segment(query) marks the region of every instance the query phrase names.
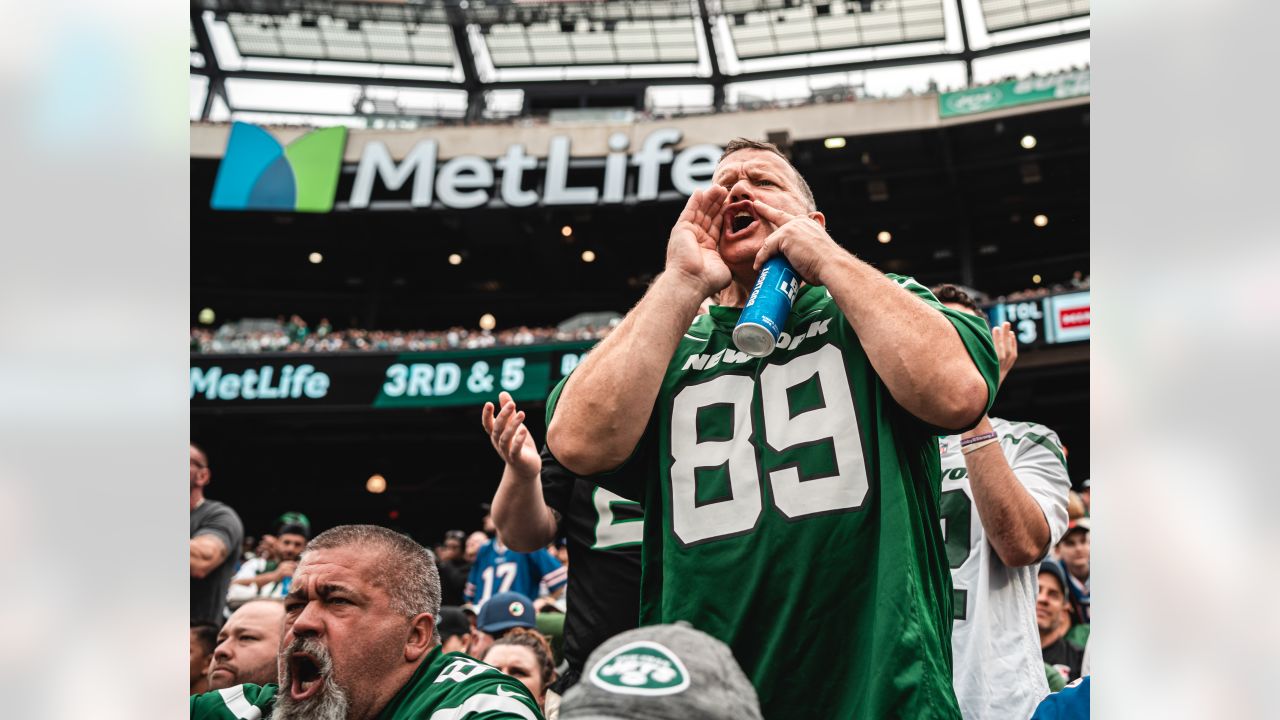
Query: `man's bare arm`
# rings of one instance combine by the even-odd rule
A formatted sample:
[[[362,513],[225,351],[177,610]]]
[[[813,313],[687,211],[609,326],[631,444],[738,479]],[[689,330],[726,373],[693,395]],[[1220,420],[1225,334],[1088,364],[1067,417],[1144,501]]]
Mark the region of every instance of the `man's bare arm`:
[[[872,365],[896,401],[911,414],[931,425],[951,430],[969,427],[985,412],[988,400],[988,386],[965,347],[955,327],[943,314],[863,261],[845,253],[834,258],[823,271],[823,282],[855,331]]]
[[[1045,514],[1009,464],[997,442],[973,451],[964,457],[970,479],[970,486],[979,518],[996,553],[1007,567],[1018,567],[1033,564],[1045,555],[1051,538],[1051,531]],[[992,328],[992,335],[1000,368],[999,381],[1001,386],[1018,358],[1017,341],[1009,322]],[[988,417],[984,417],[976,427],[962,435],[962,440],[994,432]]]
[[[988,539],[1003,563],[1010,567],[1021,567],[1037,562],[1047,550],[1050,537],[1050,528],[1041,508],[1019,480],[1006,459],[998,441],[994,442],[963,456],[969,475],[974,504]],[[961,437],[966,438],[995,431],[985,416],[976,428]]]
[[[551,452],[567,470],[582,477],[616,469],[629,457],[640,440],[657,397],[667,367],[701,302],[730,283],[731,276],[717,250],[720,227],[720,215],[727,192],[723,187],[716,186],[693,193],[669,239],[665,272],[659,275],[639,303],[574,372],[562,390],[546,439]]]
[[[482,409],[482,424],[496,450],[505,463],[503,475],[492,502],[491,510],[494,523],[504,543],[517,552],[531,552],[545,546],[554,539],[558,528],[555,517],[543,498],[540,476],[542,465],[540,455],[523,421],[525,416],[516,406],[510,395],[504,391],[499,397],[500,410],[495,415],[493,403],[486,403]]]
[[[757,267],[775,253],[782,252],[804,281],[824,285],[855,331],[872,365],[896,401],[911,414],[934,426],[954,430],[972,427],[984,413],[988,399],[988,386],[967,351],[956,329],[946,317],[886,276],[840,247],[826,232],[821,213],[795,217],[756,200],[755,209],[777,229],[768,237],[756,258]]]
[[[212,534],[203,534],[190,539],[190,576],[201,580],[215,569],[220,566],[227,557],[229,551],[221,539]]]

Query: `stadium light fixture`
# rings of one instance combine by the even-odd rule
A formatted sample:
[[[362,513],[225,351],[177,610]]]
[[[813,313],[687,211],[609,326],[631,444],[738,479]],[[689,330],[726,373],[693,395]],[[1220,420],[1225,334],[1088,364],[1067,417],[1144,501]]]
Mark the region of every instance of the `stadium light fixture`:
[[[215,319],[215,313],[213,309],[205,306],[198,314],[198,319],[201,324],[208,325],[212,324]]]
[[[311,252],[308,257],[309,261],[313,264],[320,264],[323,260],[323,255],[318,252]]]
[[[563,237],[570,237],[574,231],[570,225],[566,225],[561,228],[561,233]]]
[[[590,249],[582,251],[581,258],[583,262],[590,263],[594,262],[596,258],[596,254]]]
[[[479,325],[482,330],[492,330],[496,325],[496,321],[495,316],[489,313],[485,313],[479,320]]]
[[[1041,274],[1033,274],[1032,279],[1033,283],[1039,285],[1042,280]]]
[[[1037,144],[1037,139],[1032,134],[1027,134],[1022,137],[1020,143],[1021,147],[1028,150],[1035,148]]]
[[[877,239],[881,244],[885,244],[889,243],[892,239],[892,234],[888,231],[880,231],[877,235]]]
[[[453,253],[448,256],[448,260],[449,264],[455,266],[459,265],[464,261],[461,255],[457,253]]]
[[[386,490],[387,486],[386,478],[379,474],[373,474],[368,479],[366,483],[366,490],[373,494],[381,494]]]
[[[1033,224],[1037,227],[1042,228],[1047,226],[1049,220],[1046,214],[1037,214],[1033,219]]]
[[[829,137],[824,140],[824,147],[828,149],[838,149],[846,147],[846,139],[843,137]]]

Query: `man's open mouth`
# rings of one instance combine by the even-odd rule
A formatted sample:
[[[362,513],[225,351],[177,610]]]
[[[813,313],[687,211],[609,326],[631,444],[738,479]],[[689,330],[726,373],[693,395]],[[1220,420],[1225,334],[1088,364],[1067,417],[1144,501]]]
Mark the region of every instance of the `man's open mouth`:
[[[754,225],[759,221],[749,209],[751,205],[750,201],[743,201],[729,206],[724,211],[728,219],[725,237],[731,240],[736,240],[754,231]]]
[[[297,653],[290,656],[289,661],[289,666],[291,682],[289,690],[291,698],[296,701],[306,700],[316,694],[322,687],[324,680],[320,672],[319,664],[310,655],[303,653]]]

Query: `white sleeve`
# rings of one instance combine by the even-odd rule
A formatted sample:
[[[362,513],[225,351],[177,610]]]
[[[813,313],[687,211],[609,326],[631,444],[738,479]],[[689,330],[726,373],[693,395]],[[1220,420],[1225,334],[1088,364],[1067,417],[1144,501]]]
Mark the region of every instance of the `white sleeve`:
[[[234,576],[233,579],[249,579],[254,577],[261,572],[260,568],[263,566],[258,558],[253,558],[244,562]]]
[[[1019,424],[1012,433],[1004,438],[1013,451],[1009,461],[1012,470],[1040,507],[1048,523],[1050,531],[1050,548],[1056,545],[1066,531],[1069,520],[1067,506],[1070,480],[1060,442],[1056,433],[1041,424]]]

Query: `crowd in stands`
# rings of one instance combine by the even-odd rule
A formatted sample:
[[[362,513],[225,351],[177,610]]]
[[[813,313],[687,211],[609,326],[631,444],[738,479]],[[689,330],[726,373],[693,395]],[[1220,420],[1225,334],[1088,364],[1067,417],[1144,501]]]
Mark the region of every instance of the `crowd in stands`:
[[[443,330],[370,330],[355,328],[335,330],[327,317],[312,326],[296,314],[287,319],[250,319],[227,323],[216,329],[198,326],[191,329],[190,348],[193,353],[322,352],[345,351],[396,352],[415,352],[474,349],[501,346],[516,346],[563,342],[600,340],[616,325],[616,321],[584,326],[573,330],[522,326],[500,330],[472,329],[458,326]],[[1054,294],[1089,289],[1089,276],[1078,271],[1068,281],[1043,285],[992,298],[992,302],[1010,302],[1040,298]]]
[[[488,664],[522,682],[546,718],[558,718],[561,695],[553,689],[569,669],[564,655],[565,597],[570,557],[562,540],[531,553],[513,552],[502,544],[486,502],[478,530],[450,529],[430,550],[439,574],[440,612],[436,622],[443,653],[459,652]],[[279,681],[277,658],[286,612],[285,598],[313,531],[309,518],[299,511],[283,512],[261,536],[246,536],[235,512],[219,502],[203,498],[203,484],[198,499],[193,491],[193,535],[239,540],[238,552],[226,557],[225,603],[221,609],[211,610],[193,593],[190,635],[190,691],[193,696],[250,683],[260,686]],[[1055,694],[1089,673],[1090,601],[1090,483],[1087,479],[1081,492],[1069,492],[1069,528],[1039,565],[1036,617],[1048,685]],[[686,627],[662,625],[622,633],[590,655],[592,664],[629,640],[656,637],[709,649],[724,675],[728,648],[709,636]],[[192,444],[192,471],[207,483],[208,460],[202,449]],[[735,664],[719,682],[741,683],[740,694],[751,688]],[[494,583],[496,568],[520,563],[512,582]],[[222,521],[196,526],[196,508],[222,516]],[[698,717],[754,717],[739,707],[727,715],[702,714]],[[708,662],[708,657],[690,657],[690,661]]]
[[[1070,280],[1064,283],[1054,283],[1026,289],[993,298],[993,302],[1000,303],[1035,299],[1061,293],[1078,291],[1090,289],[1090,276],[1076,270]]]
[[[505,346],[516,346],[601,339],[612,326],[604,324],[571,330],[521,326],[502,330],[474,329],[455,327],[444,330],[370,330],[355,328],[335,330],[327,318],[323,318],[313,327],[296,314],[288,320],[252,319],[225,324],[216,330],[204,327],[192,327],[190,345],[192,353],[322,352],[345,351],[387,352],[461,350]]]

